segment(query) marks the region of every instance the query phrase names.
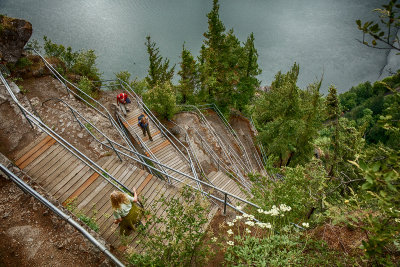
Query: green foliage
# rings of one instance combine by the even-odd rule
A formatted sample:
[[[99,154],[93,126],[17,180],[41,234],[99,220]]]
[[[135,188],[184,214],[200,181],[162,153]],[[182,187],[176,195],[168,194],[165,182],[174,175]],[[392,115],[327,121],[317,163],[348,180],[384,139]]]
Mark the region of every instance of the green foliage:
[[[295,63],[291,70],[286,75],[280,72],[276,75],[270,91],[261,95],[255,103],[253,112],[256,124],[260,132],[258,137],[266,149],[268,154],[278,158],[277,166],[290,165],[294,166],[300,163],[305,163],[310,160],[314,149],[312,142],[317,137],[318,131],[322,127],[323,113],[323,106],[319,91],[322,82],[312,84],[304,91],[300,90],[296,85],[299,72],[299,66]]]
[[[28,53],[32,54],[32,51],[28,49],[34,49],[39,52],[40,52],[42,47],[40,45],[38,41],[39,40],[34,39],[30,39],[26,45],[26,46]]]
[[[147,91],[143,98],[145,102],[149,107],[150,109],[154,111],[159,115],[166,119],[171,119],[177,111],[176,102],[176,98],[173,86],[168,82],[161,84],[157,84]]]
[[[31,60],[26,57],[22,57],[17,60],[19,61],[17,61],[15,66],[18,68],[22,69],[26,67],[30,66],[34,63]]]
[[[156,43],[151,41],[151,37],[147,35],[146,40],[147,40],[145,44],[147,48],[147,52],[149,56],[149,63],[148,76],[145,78],[150,88],[154,87],[158,84],[162,84],[167,82],[171,82],[171,80],[174,74],[174,70],[175,66],[169,69],[169,60],[162,57],[159,53],[159,49],[156,45]]]
[[[100,75],[99,71],[96,66],[96,61],[97,57],[95,54],[94,50],[90,50],[77,52],[73,52],[71,47],[66,48],[62,45],[59,45],[53,42],[45,36],[43,38],[45,42],[44,47],[45,52],[46,56],[50,57],[54,57],[60,59],[65,65],[67,71],[71,71],[78,75],[85,76],[92,80],[99,80]]]
[[[301,262],[302,250],[302,245],[298,238],[294,238],[288,235],[273,235],[267,238],[261,238],[253,237],[249,235],[244,237],[235,237],[235,245],[228,248],[225,257],[226,261],[229,266],[285,266],[296,265]]]
[[[207,14],[208,20],[208,31],[204,33],[205,40],[200,52],[199,61],[200,85],[201,89],[199,93],[200,100],[204,102],[215,102],[223,111],[232,106],[241,110],[247,105],[254,95],[255,90],[259,83],[256,77],[261,71],[258,67],[257,60],[257,52],[254,46],[254,38],[253,34],[250,35],[243,47],[238,39],[235,35],[232,29],[225,33],[225,27],[219,17],[219,7],[218,0],[214,0],[212,10]]]
[[[68,199],[66,202],[66,206],[67,210],[76,215],[80,221],[81,220],[84,223],[90,228],[94,231],[97,232],[99,231],[99,227],[96,221],[96,215],[97,211],[93,211],[93,213],[91,217],[86,216],[81,210],[77,210],[76,198],[72,198],[74,199]]]
[[[253,197],[252,201],[266,211],[275,203],[284,204],[292,208],[292,212],[283,215],[283,217],[279,214],[272,218],[276,224],[275,228],[279,229],[284,226],[290,221],[298,221],[306,219],[311,209],[321,207],[323,201],[325,201],[325,194],[328,189],[329,183],[325,170],[320,161],[315,160],[304,166],[298,166],[295,168],[286,167],[281,170],[282,180],[275,181],[268,177],[260,176],[251,176],[250,178],[253,183],[252,192]],[[271,222],[271,214],[257,213],[256,217],[259,220]],[[256,214],[253,209],[252,213]]]
[[[386,116],[388,113],[387,107],[393,106],[393,110],[392,115],[394,120],[400,118],[399,100],[393,92],[395,92],[395,88],[398,88],[400,84],[400,73],[399,73],[376,82],[372,85],[368,82],[351,88],[350,91],[344,93],[339,96],[340,102],[345,111],[347,111],[345,115],[348,118],[356,121],[358,126],[365,132],[365,138],[368,144],[377,144],[380,142],[393,148],[400,145],[400,139],[388,131],[378,123],[380,116]],[[368,110],[372,111],[371,115]]]
[[[152,231],[144,230],[139,233],[141,238],[140,242],[146,251],[140,254],[135,253],[129,256],[129,262],[136,266],[205,266],[206,260],[210,253],[208,246],[203,244],[203,239],[205,235],[203,229],[208,220],[207,217],[209,210],[209,204],[203,200],[199,194],[194,192],[187,187],[181,190],[181,199],[178,197],[169,199],[162,197],[152,205],[152,210],[156,210],[159,204],[165,211],[165,216],[152,215],[146,224],[145,229],[147,229],[154,224],[161,224],[165,226],[158,229],[152,228]]]
[[[188,103],[190,104],[194,104],[194,94],[196,93],[199,81],[198,66],[195,59],[194,59],[189,50],[186,49],[183,44],[181,56],[181,61],[180,65],[181,69],[178,73],[181,78],[179,84],[177,88],[178,92],[179,103],[184,104]]]
[[[95,87],[93,85],[92,81],[87,78],[88,77],[82,76],[78,84],[78,87],[82,90],[78,92],[81,97],[87,101],[90,102],[90,97],[95,98],[97,95],[97,91]],[[84,93],[80,92],[83,91]],[[85,94],[86,92],[86,96]]]
[[[400,231],[400,167],[398,163],[400,162],[400,151],[395,151],[381,146],[376,148],[372,148],[366,151],[365,159],[369,161],[360,160],[355,164],[361,171],[365,181],[362,187],[369,205],[374,207],[378,214],[369,214],[365,222],[365,226],[363,227],[368,235],[367,241],[363,241],[363,248],[365,249],[366,255],[370,261],[380,265],[390,265],[394,264],[394,258],[390,258],[392,253],[399,253]]]
[[[85,76],[92,80],[99,80],[99,75],[100,77],[99,71],[96,66],[96,61],[97,57],[95,54],[94,50],[89,50],[85,51],[82,51],[75,57],[72,58],[75,60],[75,64],[73,65],[72,69],[75,73],[80,75]]]
[[[382,6],[382,8],[378,8],[373,10],[379,14],[379,22],[373,21],[368,21],[364,23],[360,20],[356,20],[356,23],[359,30],[362,31],[363,35],[362,43],[370,47],[382,49],[395,49],[400,51],[398,47],[399,41],[396,37],[397,31],[400,25],[400,20],[399,11],[400,5],[396,4],[397,0],[389,0],[388,4]],[[370,41],[366,39],[366,35],[370,37]],[[394,45],[392,42],[394,39]]]

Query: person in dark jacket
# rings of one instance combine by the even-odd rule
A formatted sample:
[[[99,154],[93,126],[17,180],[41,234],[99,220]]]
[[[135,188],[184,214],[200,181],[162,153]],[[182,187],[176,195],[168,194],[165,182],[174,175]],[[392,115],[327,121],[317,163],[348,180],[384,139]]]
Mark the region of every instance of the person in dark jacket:
[[[154,141],[153,140],[150,133],[149,126],[149,121],[148,117],[144,114],[142,113],[138,118],[138,126],[140,126],[143,132],[143,135],[146,136],[146,132],[148,134],[149,138],[150,141]]]

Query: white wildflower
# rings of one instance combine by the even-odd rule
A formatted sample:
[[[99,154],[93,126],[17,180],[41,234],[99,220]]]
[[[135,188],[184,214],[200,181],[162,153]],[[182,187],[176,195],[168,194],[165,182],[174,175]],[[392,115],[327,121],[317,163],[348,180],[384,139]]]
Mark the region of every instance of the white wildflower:
[[[238,220],[240,220],[244,217],[242,216],[238,215],[240,216],[236,216],[237,221]]]
[[[228,235],[233,235],[233,231],[230,229],[227,231]]]
[[[231,246],[235,245],[234,244],[234,242],[232,241],[228,241],[227,244]]]
[[[234,223],[232,222],[227,222],[228,226],[234,226]]]
[[[271,229],[272,227],[271,223],[265,223],[264,226],[265,224],[265,228]]]
[[[262,213],[265,212],[261,209],[257,209],[258,213]]]
[[[232,222],[235,223],[237,222],[237,219],[233,219]]]
[[[256,224],[252,221],[246,221],[245,224],[250,226],[254,226]]]
[[[241,210],[242,210],[242,208],[239,204],[237,207],[236,205],[236,209]]]
[[[247,228],[246,227],[246,231],[245,229],[246,233],[251,233],[251,230]]]
[[[215,243],[217,241],[217,237],[213,237],[212,236],[211,241]]]
[[[302,223],[302,226],[306,228],[310,227],[309,226],[309,223]]]
[[[400,223],[400,219],[398,217],[397,219],[396,217],[395,222]]]

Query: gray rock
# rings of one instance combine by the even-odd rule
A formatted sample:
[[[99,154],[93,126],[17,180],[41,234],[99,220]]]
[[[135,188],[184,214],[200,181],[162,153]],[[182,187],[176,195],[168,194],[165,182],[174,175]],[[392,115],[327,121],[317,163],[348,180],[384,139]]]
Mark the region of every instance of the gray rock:
[[[83,138],[83,133],[80,133],[78,134],[77,135],[78,138]]]
[[[1,56],[0,60],[3,60],[7,62],[13,63],[17,62],[21,55],[23,51],[24,46],[28,41],[32,34],[32,25],[29,21],[2,16],[0,19],[0,25],[2,26],[2,30],[0,36],[0,52]]]
[[[20,89],[19,88],[14,82],[10,82],[12,83],[9,83],[10,87],[14,94],[16,94],[20,93]]]

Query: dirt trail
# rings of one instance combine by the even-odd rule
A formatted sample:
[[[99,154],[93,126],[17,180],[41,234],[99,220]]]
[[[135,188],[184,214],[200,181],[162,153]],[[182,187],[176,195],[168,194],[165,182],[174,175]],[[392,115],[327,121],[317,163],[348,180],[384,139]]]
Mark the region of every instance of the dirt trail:
[[[0,266],[106,266],[110,265],[103,254],[87,240],[76,230],[38,201],[29,195],[25,194],[12,182],[0,174]],[[43,195],[46,193],[36,186],[32,186]]]

